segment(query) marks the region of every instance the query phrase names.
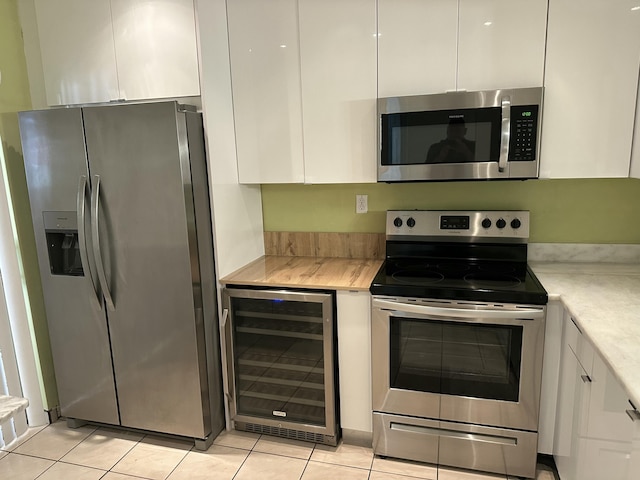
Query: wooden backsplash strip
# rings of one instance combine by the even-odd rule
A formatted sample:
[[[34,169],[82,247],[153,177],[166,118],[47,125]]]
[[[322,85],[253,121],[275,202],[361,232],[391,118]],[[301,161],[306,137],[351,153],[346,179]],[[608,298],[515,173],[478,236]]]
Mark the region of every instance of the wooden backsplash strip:
[[[266,255],[353,258],[383,259],[385,254],[385,235],[378,233],[342,233],[320,232],[264,232],[265,253]]]

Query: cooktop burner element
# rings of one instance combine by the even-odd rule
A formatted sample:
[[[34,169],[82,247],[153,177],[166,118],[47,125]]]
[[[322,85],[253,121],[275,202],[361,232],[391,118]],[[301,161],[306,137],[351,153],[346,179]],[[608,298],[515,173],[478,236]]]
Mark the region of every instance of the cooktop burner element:
[[[370,290],[373,295],[494,302],[537,304],[547,304],[547,294],[527,264],[527,242],[529,234],[529,211],[488,211],[478,212],[456,211],[388,211],[387,216],[386,259],[372,283]]]
[[[486,288],[508,288],[518,286],[521,282],[518,278],[507,275],[488,273],[473,273],[463,277],[464,281],[474,286]]]
[[[442,281],[445,277],[441,273],[419,270],[401,270],[392,274],[392,278],[400,282],[404,282],[411,285],[426,285],[436,283]]]

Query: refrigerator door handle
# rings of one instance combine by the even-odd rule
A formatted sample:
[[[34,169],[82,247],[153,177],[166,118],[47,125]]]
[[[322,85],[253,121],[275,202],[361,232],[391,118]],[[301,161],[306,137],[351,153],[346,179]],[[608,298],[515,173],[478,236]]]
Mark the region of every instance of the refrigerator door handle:
[[[94,184],[91,199],[91,217],[93,252],[96,265],[97,274],[106,303],[109,310],[113,311],[115,308],[106,277],[100,246],[99,233],[99,204],[100,176],[95,174],[94,179]]]
[[[92,286],[100,309],[102,308],[101,297],[98,284],[96,279],[94,279],[94,274],[91,270],[89,261],[88,260],[88,254],[85,231],[86,201],[87,178],[85,175],[81,175],[79,180],[77,196],[77,215],[78,235],[79,249],[82,267]]]

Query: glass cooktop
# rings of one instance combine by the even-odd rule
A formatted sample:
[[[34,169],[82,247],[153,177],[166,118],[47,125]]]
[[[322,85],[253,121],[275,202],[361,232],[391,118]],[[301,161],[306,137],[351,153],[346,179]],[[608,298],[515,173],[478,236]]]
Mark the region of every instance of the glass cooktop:
[[[498,262],[445,261],[409,258],[404,259],[388,259],[384,262],[373,281],[370,288],[371,293],[375,295],[494,302],[534,304],[547,304],[547,293],[537,279],[526,263]]]

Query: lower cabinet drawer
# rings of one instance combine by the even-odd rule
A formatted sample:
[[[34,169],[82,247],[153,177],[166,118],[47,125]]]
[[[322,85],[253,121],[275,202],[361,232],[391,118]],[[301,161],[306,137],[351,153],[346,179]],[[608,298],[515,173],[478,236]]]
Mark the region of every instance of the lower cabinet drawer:
[[[424,462],[530,478],[535,478],[537,454],[537,433],[433,420],[373,412],[373,446],[374,454]]]

